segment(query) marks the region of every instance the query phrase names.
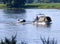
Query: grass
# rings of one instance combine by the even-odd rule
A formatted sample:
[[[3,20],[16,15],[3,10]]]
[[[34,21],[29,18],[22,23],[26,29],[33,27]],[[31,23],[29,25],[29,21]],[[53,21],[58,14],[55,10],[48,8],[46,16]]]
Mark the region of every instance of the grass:
[[[32,7],[45,9],[50,8],[60,9],[60,3],[36,3],[38,4],[32,3],[34,4],[26,4],[27,7]]]
[[[45,44],[57,44],[57,41],[54,39],[50,40],[48,37],[48,39],[44,38],[41,38],[42,43]]]
[[[9,40],[9,39],[5,37],[5,41],[1,40],[1,43],[0,44],[16,44],[16,36],[13,37],[13,35],[11,40]]]
[[[2,39],[0,43],[1,44],[17,44],[16,37],[17,36],[12,36],[12,39],[11,40],[5,37],[5,38],[4,42]],[[20,44],[27,44],[24,42],[22,40]]]
[[[14,37],[13,35],[11,40],[6,38],[5,36],[5,41],[1,40],[0,44],[17,44],[16,38],[16,34]],[[54,39],[51,40],[48,38],[49,39],[43,38],[41,36],[41,40],[43,44],[57,44],[57,41]],[[27,44],[27,43],[23,41],[22,40],[20,44]]]
[[[25,4],[25,7],[22,9],[27,8],[35,8],[44,9],[48,9],[49,8],[50,9],[55,8],[56,9],[60,9],[60,3],[34,3],[30,4]],[[7,9],[6,4],[0,4],[0,9],[5,9],[6,7]],[[14,9],[16,8],[11,8]]]
[[[0,4],[0,9],[6,8],[6,4]]]

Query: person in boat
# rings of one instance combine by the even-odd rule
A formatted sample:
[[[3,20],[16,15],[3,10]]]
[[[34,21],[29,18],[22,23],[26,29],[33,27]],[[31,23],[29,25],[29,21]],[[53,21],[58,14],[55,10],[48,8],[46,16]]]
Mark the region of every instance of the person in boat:
[[[39,17],[37,15],[35,19],[33,22],[37,21],[38,23]]]
[[[48,16],[39,16],[41,17],[36,16],[36,20],[35,18],[34,22],[51,22],[52,21],[50,17]]]
[[[47,16],[46,19],[47,19],[46,22],[51,22],[52,21],[50,17]]]

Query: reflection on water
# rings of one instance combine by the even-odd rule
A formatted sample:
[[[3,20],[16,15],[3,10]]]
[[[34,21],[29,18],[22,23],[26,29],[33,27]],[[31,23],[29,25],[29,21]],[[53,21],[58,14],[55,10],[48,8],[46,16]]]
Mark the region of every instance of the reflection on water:
[[[17,38],[17,43],[20,43],[20,41],[24,41],[28,43],[29,44],[42,44],[40,37],[42,36],[43,37],[48,38],[48,37],[57,39],[58,40],[58,44],[60,44],[59,40],[60,42],[60,19],[59,21],[60,17],[60,10],[54,9],[32,9],[18,10],[6,10],[0,9],[0,40],[5,38],[6,37],[11,38],[11,36],[16,34],[17,32],[17,36],[16,40]],[[39,15],[40,13],[46,15],[46,16],[50,16],[52,20],[52,24],[40,25],[34,25],[33,26],[32,21],[34,21],[34,17],[36,17],[38,13]],[[27,23],[23,25],[19,23],[17,23],[17,19],[21,19],[19,18],[25,19],[30,23]]]
[[[51,23],[47,23],[49,24],[41,25],[43,24],[39,25],[41,24],[36,24],[37,27],[43,27],[50,28],[51,27]]]
[[[7,18],[11,18],[18,19],[25,19],[26,15],[25,16],[26,11],[23,9],[5,9],[4,12],[6,15],[3,15]]]
[[[3,11],[7,14],[14,14],[25,13],[25,10],[23,9],[6,9]]]

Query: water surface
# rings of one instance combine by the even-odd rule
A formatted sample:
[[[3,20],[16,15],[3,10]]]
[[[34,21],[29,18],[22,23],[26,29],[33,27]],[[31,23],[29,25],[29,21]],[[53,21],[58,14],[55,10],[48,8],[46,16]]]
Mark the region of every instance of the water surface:
[[[42,44],[40,37],[45,37],[46,38],[50,37],[51,39],[54,38],[57,40],[58,40],[58,44],[60,43],[59,40],[60,42],[60,19],[59,21],[60,17],[60,10],[56,9],[32,9],[18,10],[6,10],[0,9],[0,40],[3,39],[4,41],[4,37],[11,38],[12,35],[16,35],[17,33],[17,38],[16,38],[18,42],[16,43],[20,43],[20,41],[23,41],[28,43],[29,44]],[[48,26],[47,25],[41,26],[43,25],[34,25],[30,23],[31,24],[25,24],[23,25],[19,23],[17,23],[17,19],[26,19],[28,21],[33,21],[34,20],[34,16],[35,17],[39,14],[41,14],[39,13],[46,15],[46,16],[50,16],[52,19],[52,24]]]

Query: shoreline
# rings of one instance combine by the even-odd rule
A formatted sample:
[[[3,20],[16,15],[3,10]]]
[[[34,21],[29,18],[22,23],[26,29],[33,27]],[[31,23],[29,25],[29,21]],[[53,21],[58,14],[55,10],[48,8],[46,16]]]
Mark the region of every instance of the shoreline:
[[[6,4],[0,4],[0,9],[34,9],[32,8],[37,9],[60,9],[60,3],[36,3],[38,4],[35,3],[33,4],[24,4],[26,5],[22,8],[7,8]]]

